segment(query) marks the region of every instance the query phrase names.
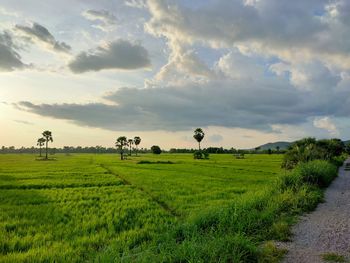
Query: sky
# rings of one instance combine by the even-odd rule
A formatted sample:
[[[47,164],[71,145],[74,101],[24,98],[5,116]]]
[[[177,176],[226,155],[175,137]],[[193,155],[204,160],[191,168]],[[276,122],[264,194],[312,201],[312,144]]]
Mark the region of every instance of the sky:
[[[141,136],[140,148],[158,145],[163,149],[196,147],[198,143],[192,138],[194,128],[201,127],[206,132],[202,147],[250,148],[269,142],[294,140],[305,137],[350,139],[350,0],[191,0],[75,0],[47,1],[31,0],[0,0],[0,145],[21,147],[35,145],[43,130],[52,130],[55,147],[100,145],[112,148],[118,136]]]

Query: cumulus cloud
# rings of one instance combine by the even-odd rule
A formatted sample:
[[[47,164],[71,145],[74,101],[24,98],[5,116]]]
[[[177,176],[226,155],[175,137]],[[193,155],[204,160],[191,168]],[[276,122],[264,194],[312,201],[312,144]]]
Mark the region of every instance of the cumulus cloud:
[[[161,68],[154,78],[158,82],[173,82],[171,83],[181,82],[183,77],[196,81],[207,79],[213,77],[213,73],[209,67],[202,61],[200,59],[193,50],[182,46],[177,44],[171,45],[171,50],[172,50],[167,63]]]
[[[106,10],[87,10],[81,14],[87,19],[91,21],[97,21],[100,23],[99,24],[93,26],[100,29],[103,31],[109,31],[113,30],[116,26],[117,22],[117,19],[114,14]]]
[[[336,87],[341,80],[340,73],[332,72],[331,69],[324,64],[316,60],[309,63],[286,63],[280,62],[273,64],[269,67],[270,70],[280,76],[282,76],[287,73],[291,83],[297,88],[303,90],[313,90],[317,89],[326,91],[328,90],[332,90],[331,87]]]
[[[21,57],[19,53],[16,51],[18,48],[15,44],[11,35],[7,32],[2,32],[4,33],[0,33],[0,71],[12,71],[16,69],[21,69],[27,66],[21,61]]]
[[[286,60],[302,60],[319,58],[327,62],[331,61],[344,68],[350,68],[350,59],[349,50],[350,32],[348,10],[349,5],[347,0],[330,1],[326,0],[313,0],[307,1],[299,0],[284,2],[277,0],[251,1],[246,2],[239,0],[230,1],[222,0],[206,3],[195,9],[188,8],[175,1],[148,0],[148,8],[152,16],[145,27],[148,32],[156,36],[163,36],[172,41],[177,40],[178,42],[190,44],[197,43],[215,48],[238,46],[243,46],[254,52],[273,56],[277,56]]]
[[[233,50],[228,53],[222,56],[216,64],[216,68],[215,69],[224,74],[225,77],[234,78],[243,78],[254,79],[261,78],[264,74],[265,70],[264,66],[260,65],[256,63],[256,58],[244,55],[237,50]]]
[[[149,57],[148,51],[141,45],[132,43],[126,40],[117,40],[105,46],[101,46],[94,50],[87,52],[83,52],[77,55],[74,60],[69,63],[69,68],[75,73],[81,73],[89,71],[99,71],[104,69],[108,69],[131,70],[150,67],[151,63]]]
[[[314,119],[313,124],[316,128],[324,129],[324,130],[328,131],[330,135],[334,135],[335,136],[339,135],[339,132],[336,126],[332,121],[330,118],[331,117],[325,116],[327,117],[318,118]]]
[[[56,40],[54,36],[50,33],[48,29],[41,25],[37,23],[33,23],[33,24],[29,26],[17,25],[15,26],[16,30],[20,32],[30,39],[31,40],[41,45],[43,45],[47,48],[53,51],[58,52],[69,53],[71,49],[69,45],[64,42],[60,42]]]
[[[350,55],[349,4],[344,0],[298,0],[292,1],[268,0],[261,1],[255,0],[209,1],[196,5],[173,0],[148,0],[149,19],[145,26],[145,30],[156,38],[165,40],[167,61],[153,77],[145,81],[146,85],[142,88],[121,88],[104,96],[108,103],[67,104],[35,104],[31,102],[21,102],[16,105],[23,110],[53,118],[67,120],[83,126],[97,127],[112,130],[186,130],[198,127],[216,126],[233,128],[237,127],[282,133],[302,134],[295,130],[295,125],[303,125],[319,132],[325,132],[314,128],[324,129],[333,134],[337,134],[337,128],[330,118],[349,118]],[[141,45],[122,40],[118,40],[106,45],[78,54],[68,65],[73,72],[78,73],[108,69],[128,70],[150,67],[149,53]],[[84,13],[92,20],[113,24],[112,14],[101,12]],[[143,8],[143,1],[131,0],[123,3],[129,6]]]

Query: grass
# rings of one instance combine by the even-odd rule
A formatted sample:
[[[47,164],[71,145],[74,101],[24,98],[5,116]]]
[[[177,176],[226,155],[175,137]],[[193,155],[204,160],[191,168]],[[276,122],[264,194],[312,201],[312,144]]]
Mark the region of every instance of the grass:
[[[281,155],[247,155],[245,159],[236,159],[231,155],[211,155],[210,160],[194,160],[192,154],[177,154],[143,155],[137,158],[131,157],[127,160],[121,162],[118,155],[56,155],[56,162],[37,162],[34,155],[0,155],[0,262],[80,262],[84,261],[113,262],[268,262],[263,258],[279,258],[281,253],[270,246],[261,250],[260,244],[267,240],[288,240],[290,227],[296,215],[314,208],[321,199],[323,193],[316,186],[307,184],[293,184],[292,176],[280,170]]]
[[[258,261],[260,263],[276,263],[280,262],[288,251],[285,249],[283,249],[277,248],[273,241],[269,241],[262,245]]]
[[[322,255],[323,260],[330,262],[346,262],[345,257],[341,255],[339,255],[335,253],[327,253]]]

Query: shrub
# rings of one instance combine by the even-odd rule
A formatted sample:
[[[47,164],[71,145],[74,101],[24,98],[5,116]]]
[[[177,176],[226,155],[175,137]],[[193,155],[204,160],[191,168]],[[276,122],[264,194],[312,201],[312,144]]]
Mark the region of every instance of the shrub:
[[[162,151],[161,150],[159,146],[155,145],[154,144],[151,148],[152,153],[155,154],[161,154]]]
[[[200,151],[196,151],[193,153],[194,159],[202,159],[202,152]]]
[[[299,177],[302,182],[320,186],[320,187],[324,187],[328,186],[337,175],[337,168],[335,165],[323,160],[315,160],[306,163],[302,163],[297,166],[293,172],[295,177]]]
[[[347,158],[348,157],[344,154],[340,155],[342,156],[337,156],[333,158],[332,157],[331,163],[338,167],[342,166],[344,162]]]
[[[194,157],[194,159],[209,159],[209,153],[206,151],[195,151],[193,155]]]
[[[345,151],[345,146],[343,142],[338,139],[322,140],[318,140],[318,141],[314,138],[304,138],[304,139],[294,142],[289,148],[284,156],[284,159],[282,165],[283,168],[290,169],[294,168],[298,163],[304,162],[308,162],[314,160],[326,160],[330,161],[335,160],[335,164],[339,165],[338,159],[337,158],[343,155]]]
[[[204,159],[209,159],[209,153],[207,151],[203,151],[203,155]]]

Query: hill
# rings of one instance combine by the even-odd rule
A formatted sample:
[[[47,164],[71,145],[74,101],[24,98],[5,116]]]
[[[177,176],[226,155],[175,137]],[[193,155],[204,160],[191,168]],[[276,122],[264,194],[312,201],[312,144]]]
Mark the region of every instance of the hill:
[[[267,143],[257,147],[260,147],[260,150],[266,150],[270,149],[274,150],[278,145],[280,148],[280,150],[284,150],[288,148],[293,142],[292,142],[278,141],[280,142]],[[346,145],[349,144],[350,144],[350,140],[345,140],[347,141],[343,141]]]
[[[271,149],[273,150],[277,148],[275,147],[279,147],[281,151],[282,150],[287,149],[291,143],[292,142],[278,141],[280,142],[267,143],[260,146],[259,145],[261,151],[262,150],[266,150]]]

